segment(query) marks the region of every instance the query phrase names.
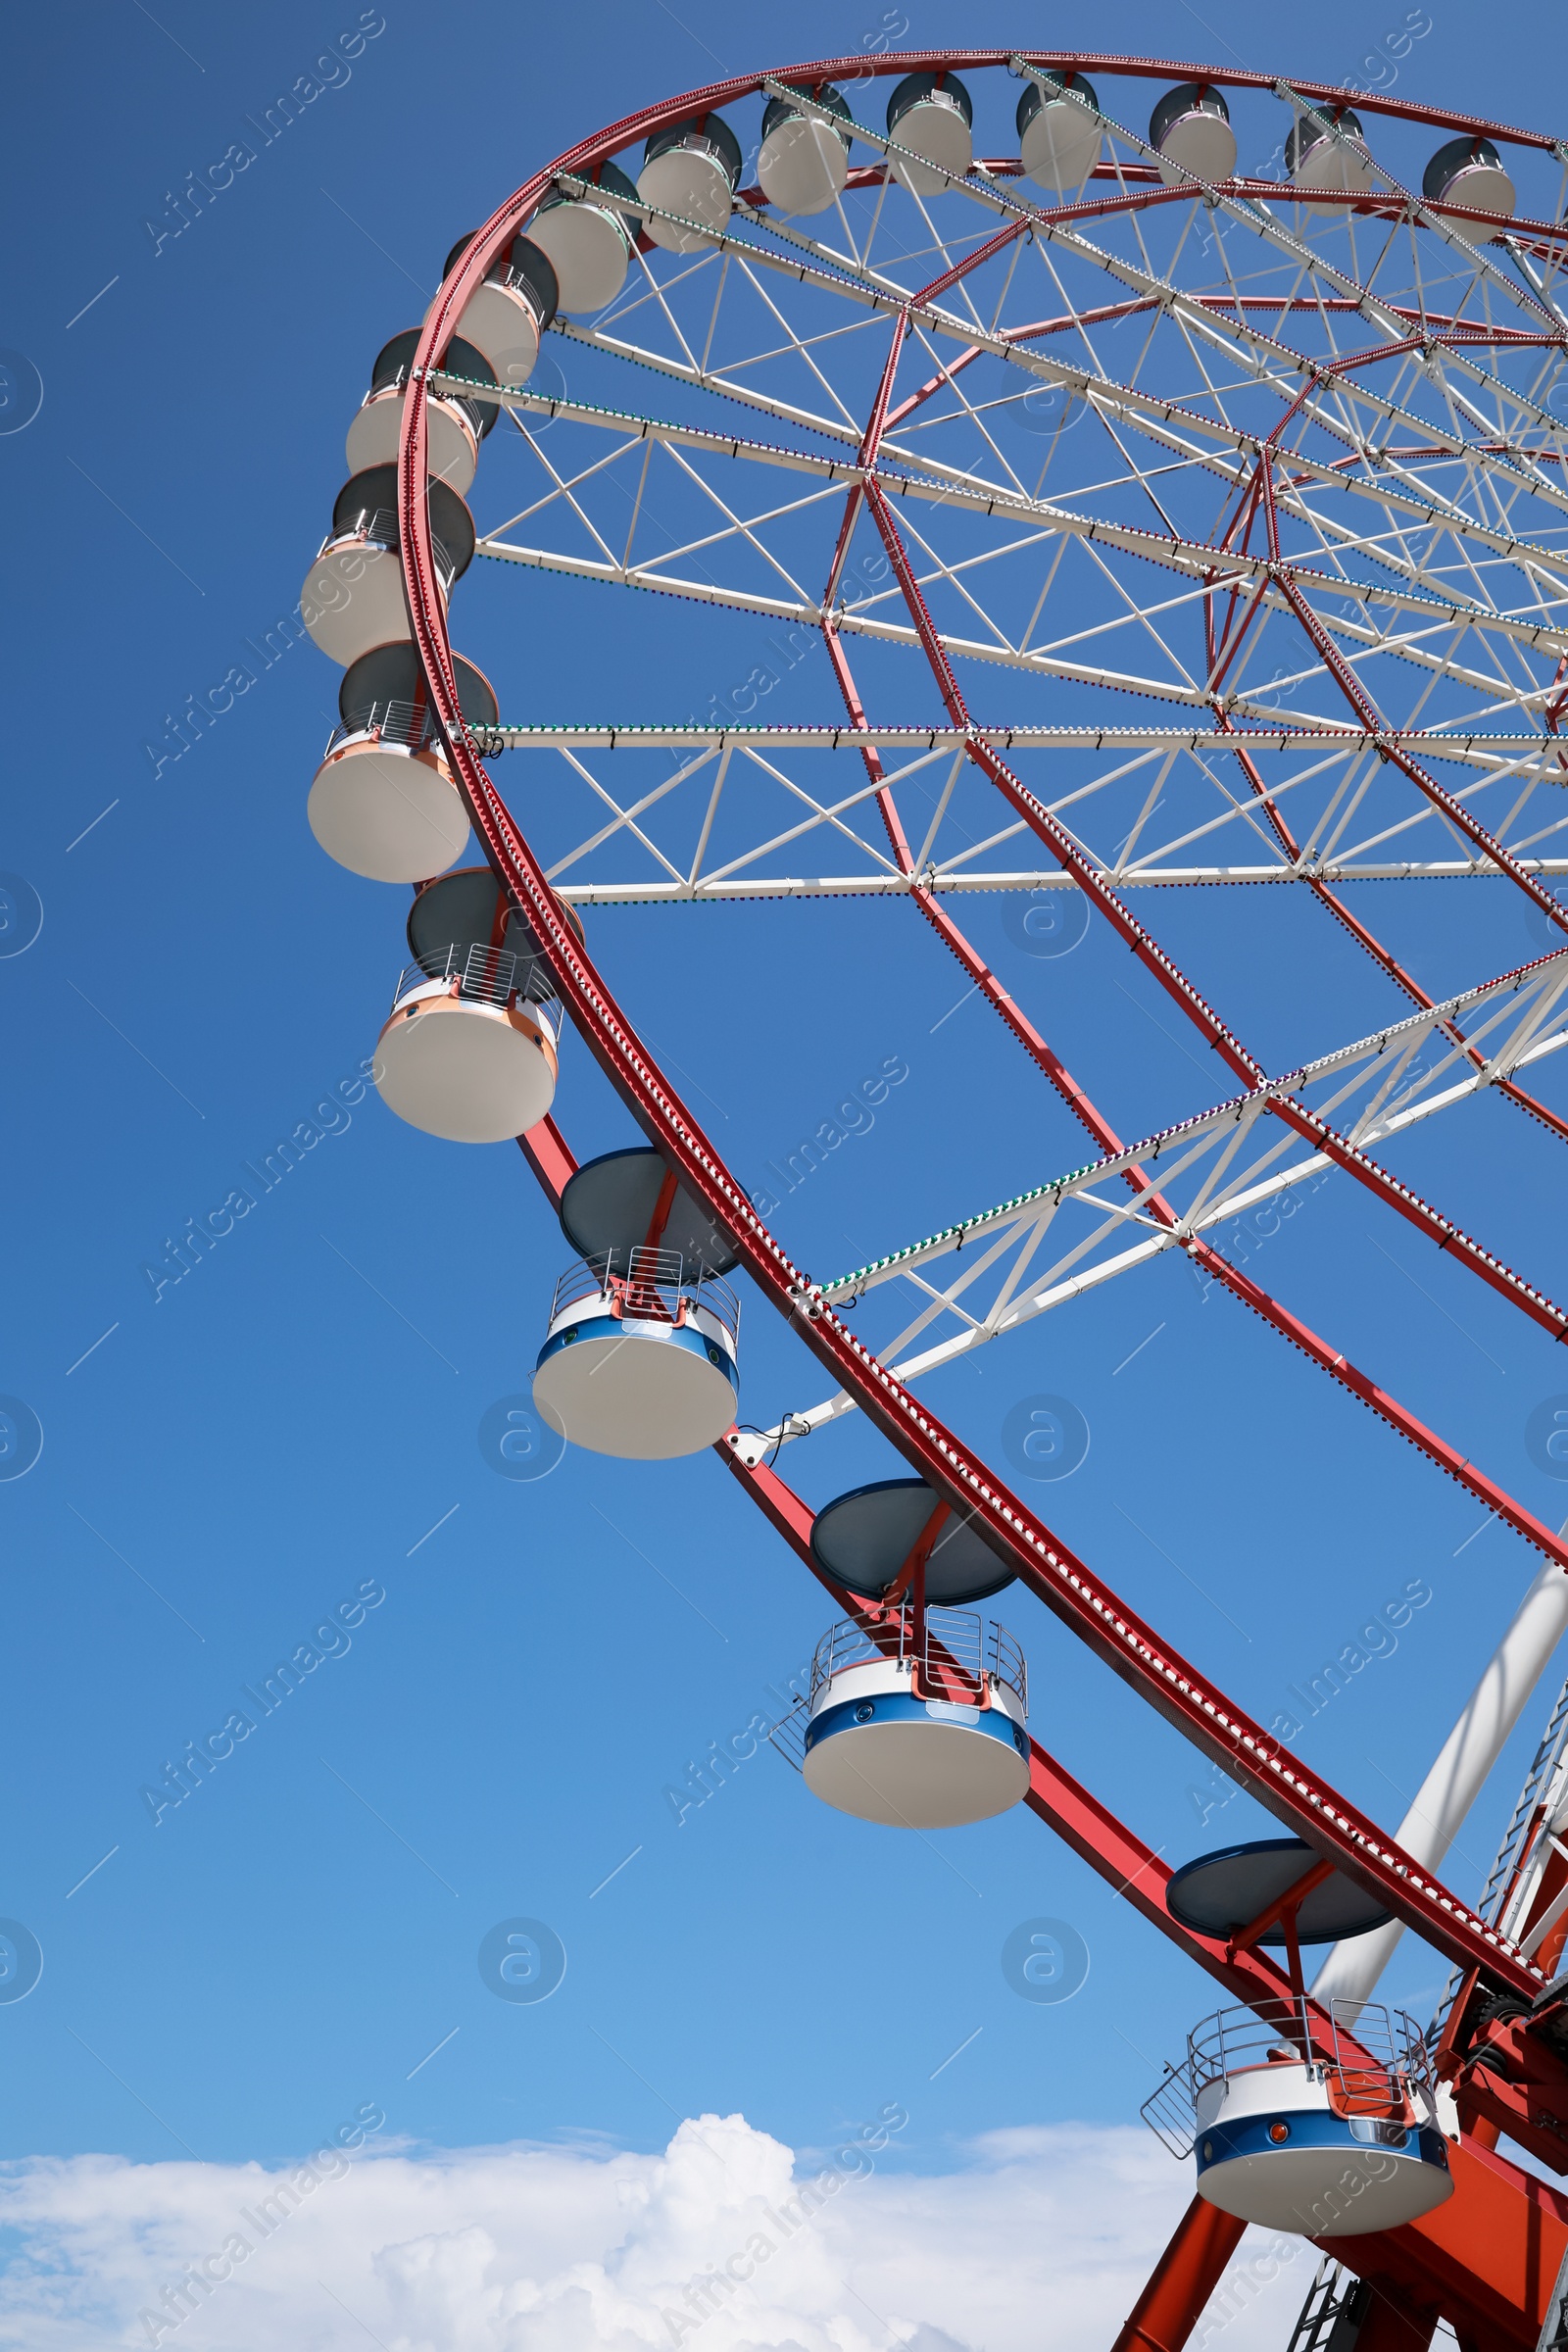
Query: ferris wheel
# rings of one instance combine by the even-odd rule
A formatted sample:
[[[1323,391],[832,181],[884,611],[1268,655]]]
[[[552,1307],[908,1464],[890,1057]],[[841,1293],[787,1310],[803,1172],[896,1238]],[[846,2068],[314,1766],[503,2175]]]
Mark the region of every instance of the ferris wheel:
[[[517,1142],[560,1218],[570,1265],[540,1298],[536,1410],[568,1443],[632,1461],[714,1451],[838,1605],[797,1718],[776,1733],[821,1801],[890,1828],[960,1827],[1023,1802],[1225,1990],[1147,2109],[1197,2193],[1119,2344],[1178,2352],[1250,2220],[1312,2237],[1326,2257],[1294,2345],[1420,2348],[1445,2319],[1467,2347],[1568,2342],[1568,2196],[1495,2152],[1500,2135],[1568,2175],[1568,1695],[1554,1708],[1487,1893],[1472,1907],[1437,1874],[1568,1624],[1568,1544],[1216,1246],[1225,1220],[1324,1176],[1358,1187],[1555,1340],[1568,1312],[1393,1171],[1403,1134],[1490,1089],[1561,1147],[1568,1123],[1533,1091],[1533,1066],[1568,1045],[1564,705],[1568,700],[1568,313],[1560,296],[1568,150],[1546,136],[1306,82],[1150,59],[957,50],[832,59],[744,75],[647,107],[545,163],[449,256],[436,300],[376,358],[301,614],[341,676],[340,719],[309,796],[318,842],[350,872],[416,891],[375,1081],[400,1118],[457,1143]],[[1397,1835],[1390,1836],[1159,1639],[939,1414],[944,1367],[1176,1250],[1541,1554],[1541,1572]],[[1004,1200],[954,1201],[949,1222],[829,1281],[805,1276],[768,1229],[776,1200],[741,1185],[588,950],[616,907],[785,902],[906,900],[1089,1142],[1088,1163]],[[494,683],[458,649],[470,600],[504,598],[511,566],[764,622],[751,675],[707,710],[544,722],[536,671]],[[1004,1589],[1043,1605],[1278,1821],[1282,1836],[1167,1865],[1032,1738],[1020,1642],[980,1606]],[[1124,1138],[964,931],[965,898],[1003,891],[1032,938],[1106,921],[1224,1074],[1227,1098],[1178,1125]],[[1309,895],[1405,1007],[1299,1068],[1272,1074],[1159,942],[1161,894],[1204,887]],[[1353,907],[1356,881],[1442,880],[1512,894],[1539,933],[1540,954],[1435,1001]],[[739,1275],[785,1320],[825,1393],[765,1430],[743,1424]],[[812,1511],[785,1481],[791,1446],[860,1413],[905,1464]],[[1430,2030],[1373,2001],[1380,1970],[1408,1927],[1455,1972]],[[579,1164],[569,1143],[572,1055],[588,1053],[630,1112],[625,1148]],[[835,701],[810,723],[768,722],[767,698],[808,647]],[[514,511],[478,529],[470,500],[493,432],[512,440]],[[631,633],[647,607],[619,598],[606,623]],[[1301,1948],[1332,1947],[1308,1984]]]

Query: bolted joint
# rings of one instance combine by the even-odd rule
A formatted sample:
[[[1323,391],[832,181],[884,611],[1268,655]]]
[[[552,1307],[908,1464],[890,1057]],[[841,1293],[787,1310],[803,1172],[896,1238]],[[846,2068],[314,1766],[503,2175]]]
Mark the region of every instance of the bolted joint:
[[[797,1285],[791,1289],[789,1296],[792,1307],[809,1321],[819,1320],[826,1310],[824,1302],[819,1294],[814,1288],[804,1285]]]

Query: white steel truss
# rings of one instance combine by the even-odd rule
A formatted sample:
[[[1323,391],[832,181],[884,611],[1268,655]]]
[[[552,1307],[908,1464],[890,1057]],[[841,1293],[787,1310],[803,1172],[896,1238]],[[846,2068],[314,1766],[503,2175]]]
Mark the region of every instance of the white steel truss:
[[[915,1313],[875,1351],[901,1382],[915,1381],[1121,1275],[1333,1172],[1335,1160],[1266,1115],[1272,1100],[1302,1102],[1363,1152],[1567,1046],[1568,948],[1521,971],[1503,975],[1108,1156],[1096,1160],[817,1287],[817,1295],[842,1315],[889,1285],[902,1282],[916,1298]],[[753,1461],[857,1409],[844,1392],[744,1441]],[[1177,1212],[1172,1223],[1156,1219],[1150,1210],[1156,1194]],[[1067,1206],[1089,1212],[1058,1233],[1055,1220]],[[1465,1015],[1464,1045],[1448,1032]],[[942,1278],[928,1272],[950,1258],[954,1265]],[[1117,1188],[1131,1174],[1137,1189]]]

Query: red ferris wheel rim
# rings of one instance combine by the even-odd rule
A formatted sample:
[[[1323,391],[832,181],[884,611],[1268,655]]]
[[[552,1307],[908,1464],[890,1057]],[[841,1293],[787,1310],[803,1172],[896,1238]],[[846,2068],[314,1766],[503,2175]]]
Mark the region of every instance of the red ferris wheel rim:
[[[426,416],[422,386],[466,299],[552,179],[612,155],[634,139],[761,89],[767,78],[797,82],[865,74],[866,60],[851,56],[740,76],[646,108],[576,145],[529,179],[491,216],[441,287],[421,334],[401,434],[399,477],[402,564],[414,637],[450,748],[451,763],[491,864],[530,918],[571,1019],[649,1139],[725,1228],[759,1288],[912,1467],[953,1503],[984,1524],[988,1539],[1033,1592],[1203,1752],[1246,1785],[1283,1823],[1312,1838],[1449,1958],[1527,1993],[1539,1989],[1542,1973],[1351,1806],[1165,1645],[851,1335],[783,1251],[578,945],[534,856],[473,754],[461,723],[445,612],[436,582],[424,498]],[[1482,1493],[1471,1470],[1440,1441],[1385,1408],[1391,1400],[1240,1276],[1230,1287],[1446,1468]],[[1166,62],[1052,51],[1029,54],[1029,63],[1211,80],[1231,87],[1272,88],[1266,76]],[[1451,130],[1550,150],[1552,140],[1445,112],[1357,95],[1358,106]],[[1187,993],[1243,1077],[1262,1074],[1125,909],[1117,909],[1156,975]],[[874,74],[1007,65],[1008,50],[912,52],[877,61]],[[1568,1547],[1494,1488],[1487,1498],[1528,1540],[1568,1570]],[[918,587],[903,582],[955,725],[970,722],[932,629],[920,630]],[[1041,831],[1051,820],[999,760],[979,747],[978,761]],[[1486,836],[1511,879],[1557,920],[1555,904]],[[898,537],[872,484],[865,495],[898,566]],[[1343,101],[1347,93],[1298,82],[1307,100]],[[787,1526],[790,1510],[773,1494],[769,1514]]]

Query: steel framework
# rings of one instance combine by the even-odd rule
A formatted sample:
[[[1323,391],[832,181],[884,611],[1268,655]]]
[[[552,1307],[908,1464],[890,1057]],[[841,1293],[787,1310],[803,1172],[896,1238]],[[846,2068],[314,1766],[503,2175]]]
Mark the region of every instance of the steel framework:
[[[1490,1088],[1561,1143],[1568,1127],[1522,1080],[1567,1040],[1568,923],[1546,882],[1568,868],[1561,714],[1568,689],[1568,486],[1558,399],[1568,349],[1556,289],[1568,240],[1555,216],[1511,224],[1414,195],[1379,169],[1370,194],[1318,200],[1256,172],[1212,185],[1158,170],[1149,145],[1106,113],[1103,157],[1078,194],[1044,205],[1002,158],[950,180],[964,226],[953,234],[912,195],[902,240],[881,231],[902,150],[857,125],[871,225],[808,234],[743,190],[729,227],[655,270],[645,236],[627,296],[565,340],[666,389],[673,418],[530,387],[499,394],[535,468],[537,495],[479,538],[485,558],[750,614],[824,646],[845,717],[807,727],[748,723],[776,675],[764,662],[718,712],[665,725],[465,726],[425,507],[425,389],[475,385],[441,367],[463,305],[552,185],[579,194],[593,166],[656,131],[747,97],[868,77],[863,55],[740,76],[644,109],[572,147],[503,203],[454,265],[426,318],[405,408],[399,465],[401,547],[411,626],[453,766],[488,858],[541,943],[566,1014],[651,1143],[730,1236],[742,1267],[834,1384],[829,1401],[754,1442],[733,1429],[715,1450],[772,1526],[873,1640],[883,1613],[814,1566],[808,1509],[769,1465],[790,1436],[858,1409],[1089,1648],[1199,1749],[1451,1962],[1457,1981],[1440,2058],[1461,2095],[1455,2198],[1415,2226],[1324,2247],[1369,2284],[1362,2345],[1425,2342],[1440,2312],[1475,2347],[1534,2347],[1568,2249],[1568,2197],[1494,2152],[1499,2131],[1568,2173],[1568,2068],[1532,2027],[1551,1944],[1536,1925],[1559,1886],[1538,1833],[1521,1899],[1471,1907],[1170,1647],[911,1392],[909,1382],[1090,1287],[1176,1249],[1567,1573],[1568,1545],[1208,1239],[1223,1218],[1333,1168],[1556,1340],[1568,1313],[1373,1156],[1410,1127]],[[795,1267],[577,939],[564,904],[906,896],[1092,1141],[1092,1162],[829,1283]],[[1238,1084],[1231,1101],[1126,1145],[954,919],[965,893],[1002,888],[1083,894]],[[1275,1080],[1131,909],[1139,889],[1291,882],[1311,893],[1414,1010],[1368,1038]],[[1494,879],[1532,908],[1545,954],[1436,1003],[1349,906],[1343,886],[1386,876]],[[1030,1808],[1235,1999],[1265,2008],[1290,1988],[1265,1954],[1192,1934],[1165,1905],[1166,1865],[1036,1742]],[[1055,69],[1271,94],[1299,117],[1345,105],[1344,91],[1189,64],[1066,53],[948,50],[876,58],[871,73]],[[1241,2227],[1195,2201],[1119,2342],[1177,2352],[1234,2249]],[[850,647],[919,662],[926,723],[870,725]],[[548,753],[569,788],[525,837],[480,759]],[[1568,161],[1551,138],[1372,96],[1362,114]],[[840,1314],[899,1275],[923,1295],[917,1317],[874,1351]],[[1002,729],[975,721],[958,673],[1005,671],[1036,713]],[[517,1141],[553,1200],[576,1163],[553,1118]],[[1004,420],[1032,400],[1055,420],[1032,486]],[[1065,432],[1081,422],[1109,472],[1045,485]],[[1069,626],[1038,635],[1059,572]]]

